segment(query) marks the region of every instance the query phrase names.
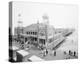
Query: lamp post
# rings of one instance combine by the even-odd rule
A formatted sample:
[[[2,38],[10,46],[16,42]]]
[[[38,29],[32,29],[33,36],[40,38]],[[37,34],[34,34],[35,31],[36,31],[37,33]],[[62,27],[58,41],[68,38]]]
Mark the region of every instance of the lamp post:
[[[37,42],[39,45],[39,21],[37,21]]]
[[[19,30],[18,31],[18,37],[21,42],[21,43],[21,48],[24,49],[25,39],[25,37],[23,35],[22,42],[21,39],[21,35],[19,35],[24,33],[23,30],[23,22],[21,20],[21,14],[19,14],[18,17],[19,17],[18,26]]]

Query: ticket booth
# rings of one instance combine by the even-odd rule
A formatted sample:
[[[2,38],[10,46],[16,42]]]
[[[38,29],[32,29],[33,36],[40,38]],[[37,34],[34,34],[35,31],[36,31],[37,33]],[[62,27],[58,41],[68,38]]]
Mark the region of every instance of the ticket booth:
[[[28,59],[33,62],[39,61],[43,61],[45,60],[40,58],[40,57],[34,55]]]
[[[11,46],[10,48],[9,46],[9,57],[12,61],[13,59],[15,63],[16,60],[16,56],[17,57],[16,53],[19,49],[19,48],[15,46]]]
[[[26,59],[27,61],[27,57],[29,54],[30,53],[24,50],[20,50],[18,51],[17,52],[17,62],[24,62],[25,57]]]

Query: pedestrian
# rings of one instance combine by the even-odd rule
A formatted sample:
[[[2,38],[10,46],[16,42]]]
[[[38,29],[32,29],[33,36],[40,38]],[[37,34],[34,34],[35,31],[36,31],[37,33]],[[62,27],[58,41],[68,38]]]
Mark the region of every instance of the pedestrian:
[[[56,51],[54,51],[54,56],[56,56]]]
[[[45,57],[45,50],[42,50],[43,57]]]
[[[48,50],[46,48],[46,56],[48,54]]]
[[[44,58],[46,56],[46,52],[44,50],[43,55]]]
[[[69,55],[72,55],[73,53],[70,49],[69,51]]]
[[[74,56],[76,56],[76,52],[74,50]]]
[[[69,50],[69,55],[71,55],[71,50]]]

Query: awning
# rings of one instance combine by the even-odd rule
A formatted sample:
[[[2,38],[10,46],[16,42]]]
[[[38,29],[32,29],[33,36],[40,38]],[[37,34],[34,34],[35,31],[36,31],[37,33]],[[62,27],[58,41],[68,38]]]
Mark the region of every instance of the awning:
[[[34,55],[35,56],[30,57],[29,59],[32,61],[44,61],[44,59],[41,59],[41,58]]]
[[[22,56],[25,56],[29,54],[30,53],[24,50],[21,50],[16,52],[20,53]]]
[[[19,48],[15,46],[10,46],[10,48],[8,49],[14,50],[18,50]]]

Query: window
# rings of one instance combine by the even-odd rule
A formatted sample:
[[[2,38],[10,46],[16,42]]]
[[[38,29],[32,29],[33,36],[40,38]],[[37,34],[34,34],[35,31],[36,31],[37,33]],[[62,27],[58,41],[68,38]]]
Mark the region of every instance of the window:
[[[44,34],[42,33],[39,34],[42,36],[44,36]]]
[[[30,32],[29,33],[30,35]]]
[[[37,32],[35,32],[35,35],[37,35]]]
[[[32,32],[26,32],[26,34],[30,34]]]
[[[34,31],[33,34],[34,36]]]
[[[32,35],[32,32],[31,33]]]
[[[28,32],[25,33],[28,34]]]

